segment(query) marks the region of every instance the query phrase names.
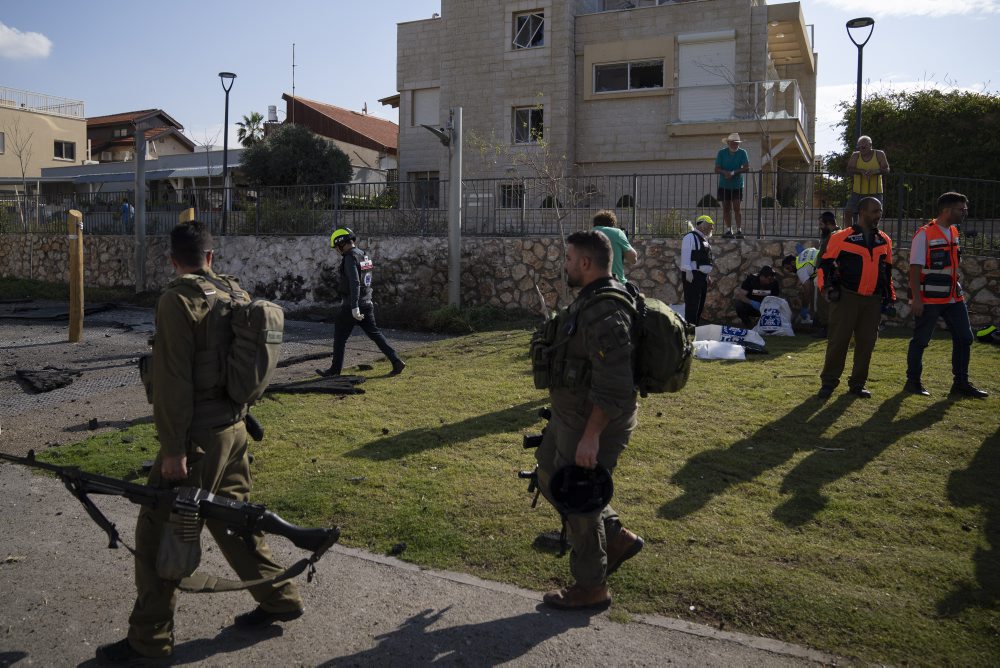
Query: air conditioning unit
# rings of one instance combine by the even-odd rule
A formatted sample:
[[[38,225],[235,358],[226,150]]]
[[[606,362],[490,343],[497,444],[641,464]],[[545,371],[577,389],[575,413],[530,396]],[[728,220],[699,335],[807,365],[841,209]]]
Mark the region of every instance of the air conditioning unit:
[[[104,151],[100,153],[99,160],[102,162],[108,162],[113,160],[113,156],[111,151]]]

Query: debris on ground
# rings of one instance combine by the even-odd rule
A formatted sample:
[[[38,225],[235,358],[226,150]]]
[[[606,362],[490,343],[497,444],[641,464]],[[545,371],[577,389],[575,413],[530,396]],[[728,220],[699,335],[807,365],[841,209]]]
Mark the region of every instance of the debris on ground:
[[[323,377],[301,381],[295,381],[284,383],[273,383],[267,388],[268,393],[278,392],[287,393],[314,393],[347,394],[364,394],[364,390],[357,386],[367,380],[361,376],[335,376],[333,377]]]
[[[68,386],[73,382],[74,378],[82,375],[82,371],[69,371],[52,367],[47,367],[41,370],[21,369],[15,369],[16,377],[33,393],[42,393]]]

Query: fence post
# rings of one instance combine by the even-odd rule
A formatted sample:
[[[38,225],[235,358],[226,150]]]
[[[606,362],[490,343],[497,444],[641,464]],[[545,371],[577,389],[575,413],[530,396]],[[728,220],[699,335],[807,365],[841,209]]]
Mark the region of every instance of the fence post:
[[[757,211],[757,240],[761,239],[763,235],[762,224],[762,216],[763,168],[757,172],[757,185],[756,189]]]
[[[81,340],[83,327],[84,307],[83,289],[84,285],[83,246],[83,214],[79,211],[74,209],[67,212],[67,241],[69,248],[69,288],[70,296],[69,319],[69,342],[75,343]]]
[[[638,226],[638,178],[638,174],[632,174],[632,210],[631,233],[633,237],[637,234]]]
[[[896,234],[897,244],[900,243],[903,223],[903,212],[904,208],[903,204],[905,196],[905,186],[904,182],[905,178],[905,173],[900,173],[898,176],[897,195],[897,227]]]
[[[521,198],[521,204],[519,213],[520,217],[520,231],[522,238],[525,234],[525,221],[527,197],[527,190],[522,179]]]
[[[260,211],[262,190],[258,190],[256,194],[254,210],[255,214],[255,234],[259,236],[261,229],[261,220]]]
[[[333,215],[334,229],[340,228],[339,221],[340,216],[339,211],[340,198],[339,195],[339,189],[341,184],[333,184]]]

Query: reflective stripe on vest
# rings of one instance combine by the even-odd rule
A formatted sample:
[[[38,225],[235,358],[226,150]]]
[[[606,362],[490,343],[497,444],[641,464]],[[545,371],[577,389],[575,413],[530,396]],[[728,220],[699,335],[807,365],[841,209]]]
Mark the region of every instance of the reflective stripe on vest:
[[[892,247],[890,238],[879,230],[873,230],[873,247],[868,249],[863,234],[856,225],[832,234],[823,256],[824,260],[838,260],[841,254],[856,256],[862,266],[860,275],[849,274],[841,268],[841,280],[844,287],[865,296],[873,295],[878,287],[879,274],[883,262],[891,267]],[[892,294],[891,286],[885,288]]]
[[[796,257],[796,271],[807,265],[811,265],[816,266],[816,262],[818,255],[818,249],[814,248],[806,248]]]
[[[926,250],[920,278],[922,302],[930,304],[946,304],[955,301],[964,301],[964,296],[957,294],[959,254],[959,234],[956,227],[951,226],[947,236],[935,219],[917,230],[925,232]]]

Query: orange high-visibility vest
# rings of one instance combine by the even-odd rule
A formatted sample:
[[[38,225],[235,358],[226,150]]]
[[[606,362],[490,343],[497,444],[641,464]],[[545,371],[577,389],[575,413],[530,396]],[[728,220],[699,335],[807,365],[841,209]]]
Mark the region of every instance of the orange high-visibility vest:
[[[826,261],[833,260],[837,263],[841,286],[864,296],[880,294],[895,300],[895,293],[891,279],[892,255],[892,244],[890,238],[880,230],[873,231],[872,248],[868,248],[860,227],[856,225],[833,233],[830,237],[822,257]],[[824,283],[830,278],[825,276]]]
[[[958,280],[958,270],[960,253],[958,229],[954,226],[949,227],[950,238],[937,223],[936,219],[918,229],[917,234],[924,231],[926,243],[926,251],[920,278],[920,290],[923,303],[932,304],[944,304],[965,301]]]

